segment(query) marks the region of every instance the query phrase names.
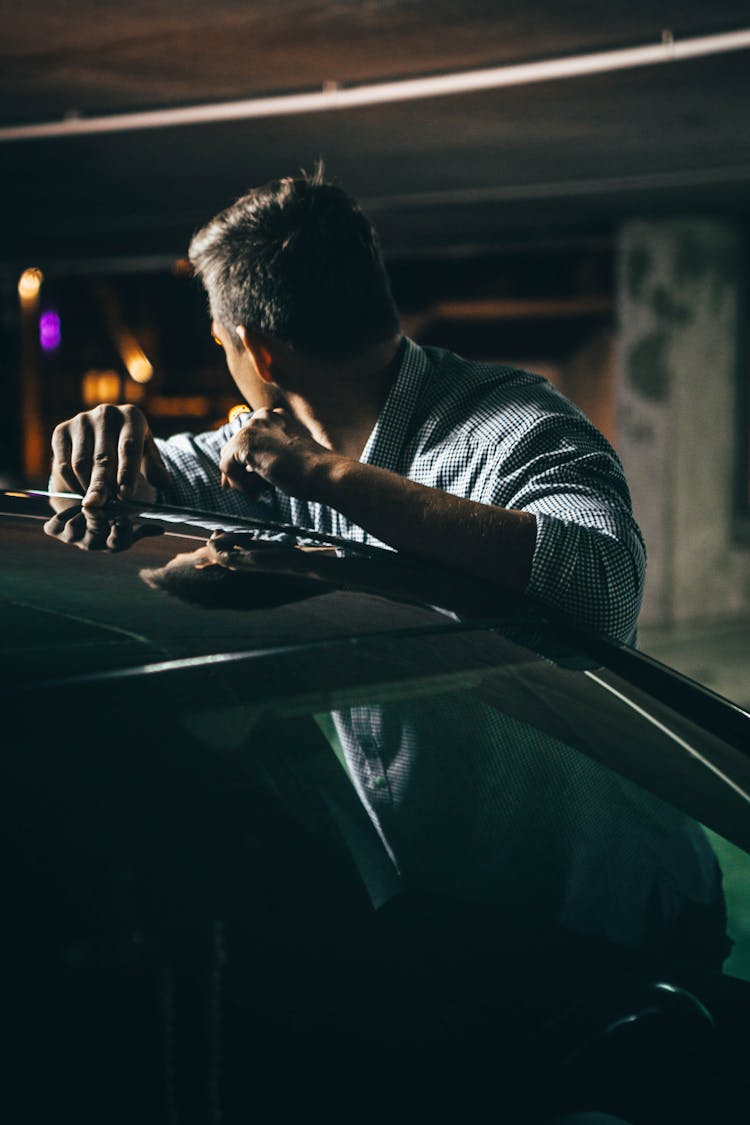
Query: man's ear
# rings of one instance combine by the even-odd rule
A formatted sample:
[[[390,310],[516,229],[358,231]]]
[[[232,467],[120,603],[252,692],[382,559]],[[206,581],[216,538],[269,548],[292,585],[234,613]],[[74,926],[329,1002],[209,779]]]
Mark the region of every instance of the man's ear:
[[[275,382],[273,371],[273,361],[270,351],[261,337],[249,331],[243,325],[235,327],[235,332],[240,339],[245,350],[250,353],[259,377],[265,382],[271,383]]]

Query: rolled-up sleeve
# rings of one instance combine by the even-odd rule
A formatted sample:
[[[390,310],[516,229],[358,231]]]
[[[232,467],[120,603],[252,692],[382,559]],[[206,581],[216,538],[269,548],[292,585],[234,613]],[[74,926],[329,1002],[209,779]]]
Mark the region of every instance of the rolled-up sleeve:
[[[526,592],[560,609],[586,624],[620,641],[634,641],[645,576],[645,548],[635,525],[629,529],[622,520],[616,532],[608,532],[599,527],[538,512],[536,541],[531,575]]]
[[[486,495],[486,501],[534,513],[537,521],[536,541],[527,593],[570,615],[578,621],[623,642],[634,641],[645,576],[646,556],[644,541],[632,513],[631,499],[620,461],[611,446],[578,411],[572,409],[544,416],[516,435],[511,449],[504,449],[501,463],[496,466],[494,495]]]

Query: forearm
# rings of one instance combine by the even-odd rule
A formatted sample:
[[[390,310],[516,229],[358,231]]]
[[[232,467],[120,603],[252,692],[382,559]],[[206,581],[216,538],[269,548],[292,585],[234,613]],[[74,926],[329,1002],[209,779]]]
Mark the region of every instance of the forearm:
[[[482,504],[422,485],[386,470],[332,455],[322,459],[315,471],[312,498],[334,508],[375,537],[399,551],[499,583],[512,590],[523,591],[529,581],[536,537],[536,520],[533,514]]]
[[[507,483],[508,462],[486,466],[486,479],[461,484],[478,490],[481,502],[418,483],[385,469],[351,459],[315,442],[296,419],[280,411],[259,411],[223,449],[220,469],[234,489],[245,491],[248,476],[259,475],[284,494],[338,511],[345,519],[398,551],[500,584],[508,589],[532,593],[548,604],[616,636],[629,636],[635,620],[640,587],[636,555],[640,552],[642,572],[642,546],[635,530],[629,535],[627,524],[632,524],[626,487],[606,448],[577,456],[564,447],[556,457],[543,442],[544,462],[541,473],[517,472],[514,490]],[[540,464],[532,448],[521,464]]]
[[[313,498],[336,509],[378,539],[399,551],[501,584],[508,589],[531,593],[547,604],[616,639],[633,641],[642,591],[645,560],[642,545],[636,531],[627,536],[619,521],[601,518],[600,523],[616,523],[609,532],[571,520],[545,519],[543,537],[534,513],[471,501],[412,481],[386,470],[333,456],[316,469]]]

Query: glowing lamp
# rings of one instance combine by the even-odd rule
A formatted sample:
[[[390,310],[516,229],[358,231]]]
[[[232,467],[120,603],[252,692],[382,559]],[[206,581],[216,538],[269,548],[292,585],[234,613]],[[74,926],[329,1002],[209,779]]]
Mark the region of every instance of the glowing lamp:
[[[126,330],[122,330],[119,335],[118,343],[121,357],[131,379],[136,383],[145,384],[152,379],[154,372],[153,366],[133,336]]]
[[[82,395],[85,405],[92,406],[104,402],[116,402],[120,399],[121,382],[119,374],[113,370],[101,370],[93,369],[86,372],[82,381]]]
[[[149,382],[153,375],[153,367],[144,354],[130,355],[126,365],[131,378],[137,383],[141,384]]]
[[[40,269],[34,267],[24,270],[19,279],[18,286],[18,293],[22,302],[29,303],[35,301],[39,294],[44,275]]]
[[[39,337],[40,345],[43,351],[48,352],[55,351],[61,345],[61,325],[60,318],[57,312],[53,310],[48,310],[42,313],[39,322]]]

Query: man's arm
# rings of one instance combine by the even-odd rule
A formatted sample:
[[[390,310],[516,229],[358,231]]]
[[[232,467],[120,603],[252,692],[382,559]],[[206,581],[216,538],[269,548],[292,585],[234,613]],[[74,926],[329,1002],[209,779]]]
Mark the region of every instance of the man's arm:
[[[642,590],[646,554],[628,505],[627,490],[613,454],[597,434],[599,453],[581,452],[567,427],[563,441],[530,431],[523,460],[527,466],[517,492],[518,500],[506,507],[491,497],[480,503],[414,482],[383,469],[348,459],[318,445],[293,417],[281,410],[259,411],[222,451],[221,469],[229,485],[242,491],[246,473],[256,473],[288,495],[329,505],[373,536],[398,550],[502,584],[505,588],[530,593],[581,622],[621,640],[633,639]]]
[[[520,592],[526,588],[530,577],[536,537],[536,517],[531,513],[486,505],[420,484],[384,469],[334,456],[323,460],[317,468],[314,479],[314,499],[335,508],[372,535],[399,551],[501,584],[506,588]]]
[[[291,496],[328,505],[384,543],[400,551],[523,591],[528,583],[535,544],[536,520],[533,514],[481,504],[418,483],[381,468],[356,461],[320,446],[292,416],[281,410],[257,412],[250,421],[225,447],[221,460],[221,469],[231,487],[244,490],[247,471],[257,474]]]

